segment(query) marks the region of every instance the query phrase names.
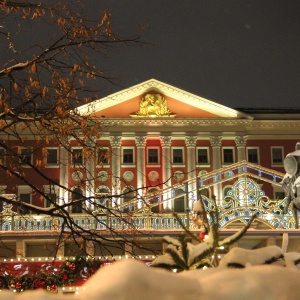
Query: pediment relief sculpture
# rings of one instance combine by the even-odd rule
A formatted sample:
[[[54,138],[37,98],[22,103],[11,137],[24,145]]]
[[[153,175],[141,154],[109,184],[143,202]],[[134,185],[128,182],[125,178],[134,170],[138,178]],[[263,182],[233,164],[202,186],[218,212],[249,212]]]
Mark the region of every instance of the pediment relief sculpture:
[[[163,97],[159,94],[147,94],[141,99],[140,103],[140,107],[139,111],[134,114],[130,116],[135,117],[175,117],[176,115],[171,113],[167,107],[167,103],[164,97]]]

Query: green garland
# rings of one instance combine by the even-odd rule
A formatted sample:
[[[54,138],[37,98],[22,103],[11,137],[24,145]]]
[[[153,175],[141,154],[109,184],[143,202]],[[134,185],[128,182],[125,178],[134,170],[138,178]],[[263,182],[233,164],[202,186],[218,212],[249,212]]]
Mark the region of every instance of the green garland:
[[[84,257],[78,256],[80,257],[74,257],[74,259],[67,259],[59,268],[58,272],[39,272],[34,275],[24,275],[19,277],[11,275],[0,276],[0,289],[11,289],[20,292],[27,290],[44,289],[50,291],[57,291],[58,287],[61,287],[67,285],[71,285],[81,278],[81,273],[84,273],[84,277],[88,278],[94,274],[100,267],[101,263],[99,260],[91,259]]]

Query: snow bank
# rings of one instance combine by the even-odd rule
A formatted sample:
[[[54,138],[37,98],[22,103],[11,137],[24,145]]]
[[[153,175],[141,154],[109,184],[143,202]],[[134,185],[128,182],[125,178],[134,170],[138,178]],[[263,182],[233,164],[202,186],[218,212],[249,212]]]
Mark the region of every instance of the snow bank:
[[[204,270],[198,270],[188,271],[176,274],[165,270],[147,267],[144,263],[131,259],[117,262],[100,269],[85,285],[85,292],[81,287],[79,295],[68,296],[69,299],[86,300],[102,300],[121,299],[126,300],[141,299],[146,300],[161,299],[168,300],[179,299],[184,300],[193,299],[215,299],[230,300],[241,299],[246,300],[261,299],[266,300],[287,299],[291,300],[299,298],[300,292],[299,277],[300,273],[298,269],[271,265],[262,265],[250,267],[243,269],[221,269],[217,268]],[[66,299],[66,296],[39,291],[31,292],[25,292],[17,295],[7,291],[0,292],[1,300],[39,300],[43,299],[52,300]]]

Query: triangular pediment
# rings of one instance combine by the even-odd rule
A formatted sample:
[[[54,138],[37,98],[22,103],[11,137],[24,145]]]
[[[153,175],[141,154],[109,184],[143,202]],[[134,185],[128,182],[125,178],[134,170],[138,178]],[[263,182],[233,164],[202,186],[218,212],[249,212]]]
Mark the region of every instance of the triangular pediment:
[[[224,118],[251,119],[251,117],[243,113],[193,94],[154,79],[151,79],[144,82],[90,103],[77,108],[77,112],[84,115],[89,115],[95,117],[118,118],[151,117],[184,118]]]

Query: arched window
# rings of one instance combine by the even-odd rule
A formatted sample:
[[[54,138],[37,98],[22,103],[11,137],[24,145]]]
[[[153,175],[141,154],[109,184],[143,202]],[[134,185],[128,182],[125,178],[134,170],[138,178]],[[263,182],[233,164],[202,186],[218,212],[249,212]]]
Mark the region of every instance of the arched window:
[[[71,213],[82,213],[83,202],[83,195],[83,191],[81,187],[74,187],[71,194],[71,201],[76,203],[72,205]],[[82,200],[82,201],[79,201],[77,200]]]
[[[185,194],[184,190],[180,189],[177,189],[175,192],[174,197],[175,195],[174,204],[174,212],[185,212],[185,203],[184,205],[185,198]]]

